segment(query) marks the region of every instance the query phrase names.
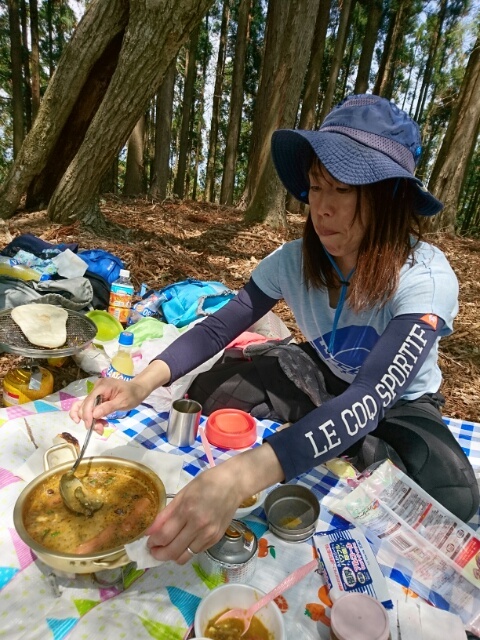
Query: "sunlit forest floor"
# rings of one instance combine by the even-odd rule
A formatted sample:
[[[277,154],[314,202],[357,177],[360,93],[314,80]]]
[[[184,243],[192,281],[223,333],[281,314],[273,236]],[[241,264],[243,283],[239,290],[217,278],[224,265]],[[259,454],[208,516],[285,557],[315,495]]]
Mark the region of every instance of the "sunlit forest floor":
[[[188,277],[222,281],[233,289],[240,287],[248,278],[253,267],[267,254],[283,242],[301,235],[303,217],[298,214],[288,214],[289,229],[278,231],[258,225],[249,225],[244,222],[242,212],[230,207],[194,202],[167,201],[161,202],[144,199],[128,199],[112,197],[102,200],[101,209],[106,218],[124,227],[124,236],[111,234],[107,237],[99,237],[75,224],[67,227],[51,223],[44,212],[22,213],[0,225],[0,242],[3,247],[14,237],[22,233],[32,233],[52,243],[78,242],[80,249],[102,248],[119,256],[130,271],[137,290],[143,282],[150,288],[157,288]],[[446,253],[457,274],[460,284],[460,311],[456,321],[456,333],[441,342],[441,366],[444,376],[442,391],[447,400],[445,415],[466,420],[480,421],[480,316],[478,310],[480,299],[480,241],[442,236],[430,236],[430,240]],[[87,375],[70,360],[60,369],[54,369],[56,390],[61,388],[73,380]],[[287,306],[280,302],[275,310],[299,341],[303,339]],[[3,353],[0,357],[0,383],[9,368],[21,360],[17,357]]]

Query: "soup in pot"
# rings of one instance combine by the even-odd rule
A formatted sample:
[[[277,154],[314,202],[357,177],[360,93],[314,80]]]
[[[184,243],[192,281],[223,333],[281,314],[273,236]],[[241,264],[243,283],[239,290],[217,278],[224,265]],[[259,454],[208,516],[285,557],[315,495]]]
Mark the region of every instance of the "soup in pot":
[[[39,544],[51,551],[69,554],[89,554],[114,549],[138,537],[153,521],[159,510],[159,499],[153,483],[138,470],[106,464],[88,467],[84,476],[81,469],[76,472],[90,494],[102,500],[104,505],[90,517],[73,513],[64,505],[59,488],[60,477],[65,471],[54,474],[33,489],[25,501],[23,513],[23,523],[28,534]]]

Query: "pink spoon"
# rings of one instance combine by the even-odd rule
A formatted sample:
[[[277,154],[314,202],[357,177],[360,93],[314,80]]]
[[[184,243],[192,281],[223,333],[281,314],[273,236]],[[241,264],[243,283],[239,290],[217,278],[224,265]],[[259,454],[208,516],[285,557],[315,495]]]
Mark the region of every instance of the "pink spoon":
[[[214,467],[215,466],[215,462],[210,445],[210,444],[207,438],[204,430],[203,427],[199,427],[200,436],[210,467]]]
[[[245,634],[250,626],[252,618],[259,610],[285,591],[297,583],[305,577],[318,566],[318,560],[316,559],[311,561],[307,564],[297,569],[290,574],[272,590],[265,595],[248,609],[231,609],[220,616],[215,622],[216,624],[225,620],[233,618],[241,620],[244,624],[244,629],[241,636]]]

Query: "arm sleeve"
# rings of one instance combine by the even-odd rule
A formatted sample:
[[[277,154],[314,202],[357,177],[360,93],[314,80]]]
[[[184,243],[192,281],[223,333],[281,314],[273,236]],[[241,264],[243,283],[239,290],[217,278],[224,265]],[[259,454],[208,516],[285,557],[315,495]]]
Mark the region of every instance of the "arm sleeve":
[[[160,354],[152,360],[162,360],[170,367],[171,375],[170,384],[212,357],[273,308],[277,300],[268,296],[250,279],[237,295],[219,310],[191,328],[180,336]]]
[[[355,379],[346,391],[312,411],[287,429],[280,431],[266,439],[278,457],[287,481],[334,457],[338,456],[357,441],[375,429],[387,410],[405,391],[414,379],[442,331],[445,321],[432,314],[407,314],[393,318],[365,361]]]

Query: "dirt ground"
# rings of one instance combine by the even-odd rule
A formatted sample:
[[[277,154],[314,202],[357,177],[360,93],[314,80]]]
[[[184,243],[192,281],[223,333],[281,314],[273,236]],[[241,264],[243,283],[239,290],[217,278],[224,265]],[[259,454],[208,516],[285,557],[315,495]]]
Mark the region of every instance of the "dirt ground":
[[[194,202],[167,201],[161,202],[144,199],[122,199],[114,197],[102,200],[101,209],[108,220],[122,227],[123,236],[113,231],[99,237],[81,228],[77,223],[67,227],[51,223],[44,212],[22,213],[5,222],[0,221],[0,243],[2,247],[18,235],[29,232],[52,243],[78,242],[81,249],[102,248],[120,257],[130,271],[137,290],[143,282],[150,288],[157,288],[190,277],[223,282],[233,289],[239,288],[248,278],[253,267],[267,254],[284,241],[299,237],[303,223],[302,215],[288,214],[288,230],[277,231],[260,225],[248,225],[243,221],[242,212],[230,207]],[[444,376],[442,391],[447,400],[444,415],[465,420],[480,421],[480,320],[477,308],[480,298],[480,241],[442,236],[431,236],[430,240],[446,253],[458,277],[460,285],[460,309],[454,334],[441,342],[441,366]],[[60,369],[53,369],[56,389],[87,375],[70,360]],[[274,310],[283,320],[298,340],[302,337],[287,306],[280,302]],[[4,353],[0,355],[0,383],[9,369],[21,361],[19,357]]]

